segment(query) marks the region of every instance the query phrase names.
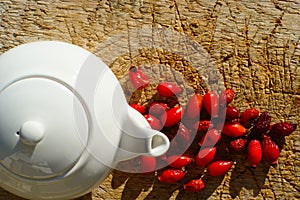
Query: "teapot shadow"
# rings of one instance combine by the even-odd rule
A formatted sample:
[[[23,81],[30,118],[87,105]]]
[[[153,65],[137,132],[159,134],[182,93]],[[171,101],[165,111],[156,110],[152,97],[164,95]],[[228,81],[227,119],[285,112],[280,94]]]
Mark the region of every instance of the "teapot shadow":
[[[239,162],[236,162],[235,168],[231,174],[229,186],[229,191],[230,195],[232,198],[236,198],[244,188],[250,191],[250,190],[253,191],[253,196],[258,196],[260,192],[260,190],[264,188],[265,180],[266,180],[269,169],[271,167],[266,161],[262,160],[259,165],[258,164],[256,168],[250,166],[245,155],[241,155],[237,156]]]

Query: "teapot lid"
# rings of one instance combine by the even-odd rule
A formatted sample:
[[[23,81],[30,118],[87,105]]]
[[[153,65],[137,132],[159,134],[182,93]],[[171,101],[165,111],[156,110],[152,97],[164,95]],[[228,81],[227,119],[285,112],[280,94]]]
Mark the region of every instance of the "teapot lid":
[[[25,70],[30,68],[32,63],[28,62],[21,63],[16,56],[21,54],[22,48],[15,51],[13,55],[13,60],[9,55],[4,58],[0,59],[0,64],[1,72],[6,71],[2,77],[11,78],[11,82],[0,89],[0,167],[13,174],[28,179],[47,179],[63,175],[75,165],[86,148],[89,132],[89,122],[84,105],[74,91],[65,83],[50,76],[44,76],[33,74],[19,77],[15,74],[21,73],[15,70],[9,72],[9,69],[16,69],[13,65],[23,65],[18,67]],[[46,64],[39,62],[40,65]],[[11,63],[16,61],[16,64]]]

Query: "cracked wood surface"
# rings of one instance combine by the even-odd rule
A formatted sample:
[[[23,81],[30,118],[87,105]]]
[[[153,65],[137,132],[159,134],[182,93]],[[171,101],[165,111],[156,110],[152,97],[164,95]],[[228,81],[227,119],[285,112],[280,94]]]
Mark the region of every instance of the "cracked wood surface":
[[[228,0],[221,1],[195,0],[153,1],[149,0],[129,1],[124,0],[112,1],[97,1],[85,0],[69,1],[47,0],[40,1],[0,0],[0,54],[20,44],[40,40],[59,40],[73,43],[91,51],[103,59],[111,68],[120,80],[130,101],[146,104],[153,98],[153,90],[145,90],[139,93],[130,93],[131,88],[123,80],[129,65],[144,65],[150,76],[157,73],[163,81],[166,73],[170,74],[167,78],[187,85],[188,91],[195,90],[203,91],[208,87],[205,82],[212,84],[219,81],[214,78],[214,73],[221,73],[226,87],[231,87],[237,92],[234,104],[243,110],[252,106],[262,110],[269,110],[275,122],[284,121],[299,124],[300,104],[300,3],[296,0],[263,0],[258,2],[247,0],[240,1]],[[256,169],[248,168],[245,156],[236,156],[237,164],[224,178],[207,178],[207,188],[200,193],[194,194],[183,192],[179,184],[158,184],[156,177],[113,171],[105,181],[91,193],[79,198],[83,200],[90,199],[233,199],[300,199],[300,138],[299,129],[288,137],[277,166],[270,166],[263,161]],[[186,56],[196,43],[205,53],[198,58],[205,63],[208,58],[204,54],[209,56],[217,70],[209,75],[207,79],[199,77],[200,67],[194,65],[197,61],[186,61]],[[182,39],[187,51],[183,54],[171,53],[182,47],[171,40],[172,37]],[[22,199],[4,191],[0,188],[0,199]],[[166,36],[159,38],[154,30],[170,30]],[[187,173],[187,179],[195,176],[196,171]],[[186,44],[187,39],[191,41],[191,46]],[[162,43],[153,43],[156,39]],[[142,46],[149,41],[149,46]],[[153,30],[143,32],[138,30]]]

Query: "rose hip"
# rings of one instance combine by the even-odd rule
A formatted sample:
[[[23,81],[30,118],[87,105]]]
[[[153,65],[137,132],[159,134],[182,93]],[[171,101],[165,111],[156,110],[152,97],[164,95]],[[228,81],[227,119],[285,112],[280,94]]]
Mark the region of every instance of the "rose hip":
[[[263,134],[267,132],[270,126],[271,121],[271,117],[269,113],[269,112],[266,111],[262,113],[261,114],[258,118],[255,124],[255,130],[258,134],[259,133]]]
[[[227,106],[223,112],[225,112],[225,119],[229,121],[231,121],[237,119],[240,115],[240,111],[235,107],[231,106]]]
[[[249,108],[247,109],[243,112],[242,112],[240,120],[240,123],[244,126],[248,128],[259,116],[259,111],[257,109],[253,108]]]
[[[226,89],[220,93],[219,98],[220,105],[225,106],[233,101],[234,97],[234,91],[230,88],[228,88]]]
[[[170,109],[161,116],[161,120],[164,124],[165,127],[170,127],[178,123],[181,119],[183,115],[184,111],[184,110],[182,106],[178,106]]]
[[[276,164],[280,154],[280,152],[279,148],[275,142],[270,139],[271,138],[265,135],[263,139],[262,145],[263,151],[263,155],[265,159],[266,160],[271,164]]]
[[[183,170],[177,169],[165,169],[160,175],[158,178],[159,181],[161,182],[172,183],[176,182],[180,180],[184,177],[185,173]]]
[[[233,163],[234,162],[230,161],[218,160],[220,161],[216,161],[210,164],[207,169],[208,170],[208,174],[211,176],[218,176],[225,175],[229,170],[233,164]]]
[[[197,122],[193,125],[193,129],[195,130],[199,133],[204,133],[208,131],[208,129],[213,127],[213,123],[212,125],[211,121],[207,120],[201,120]]]
[[[214,91],[208,91],[203,97],[203,104],[205,108],[212,118],[218,117],[219,107],[219,99],[217,95]]]
[[[144,114],[146,111],[145,107],[143,105],[135,104],[130,104],[130,106],[142,114]]]
[[[237,138],[232,140],[231,140],[229,145],[229,149],[234,152],[238,152],[242,151],[245,147],[247,143],[247,139],[245,138]]]
[[[159,130],[161,130],[163,126],[162,126],[160,121],[155,117],[149,114],[144,114],[144,116],[150,125],[152,129]]]
[[[158,84],[157,89],[158,93],[162,96],[166,97],[170,97],[174,95],[176,95],[180,93],[181,93],[182,89],[176,84],[171,82],[165,82]]]
[[[192,192],[197,192],[203,190],[205,187],[205,185],[202,179],[194,179],[192,180],[191,180],[185,184],[184,185],[183,187],[185,191],[186,190]]]
[[[220,141],[222,136],[221,137],[221,132],[216,129],[211,129],[203,136],[198,144],[200,146],[208,147],[212,147]]]
[[[260,162],[262,158],[262,148],[259,140],[254,139],[250,141],[248,145],[248,159],[252,167],[256,167]]]
[[[148,110],[149,110],[149,114],[153,115],[157,117],[159,117],[168,110],[168,105],[166,103],[158,102],[155,102],[151,103]]]
[[[167,161],[170,167],[176,168],[180,168],[184,167],[188,165],[192,162],[192,158],[189,157],[184,155],[181,156],[175,155],[168,157]]]
[[[200,113],[202,106],[202,95],[198,93],[195,93],[189,100],[187,104],[187,114],[190,119],[198,118],[200,117]]]
[[[141,70],[134,66],[132,66],[131,68],[130,66],[129,73],[129,78],[131,82],[134,87],[134,88],[139,89],[143,88],[149,85],[149,79]]]
[[[246,134],[246,128],[243,127],[240,123],[236,122],[232,122],[228,121],[229,122],[225,122],[222,130],[222,133],[227,136],[232,137],[240,137]]]
[[[214,147],[212,148],[205,148],[200,150],[195,158],[195,161],[196,165],[201,166],[199,167],[204,167],[208,164],[214,159],[216,151],[216,148]]]
[[[141,166],[142,172],[147,174],[152,172],[155,171],[156,167],[156,159],[155,157],[145,156],[141,156]]]
[[[276,138],[276,137],[287,136],[291,134],[296,128],[296,126],[297,125],[286,122],[282,122],[274,124],[268,134],[270,136]]]

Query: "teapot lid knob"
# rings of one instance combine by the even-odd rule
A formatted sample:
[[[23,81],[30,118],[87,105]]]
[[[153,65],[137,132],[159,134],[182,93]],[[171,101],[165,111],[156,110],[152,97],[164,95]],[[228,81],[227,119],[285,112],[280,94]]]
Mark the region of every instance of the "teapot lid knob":
[[[21,126],[19,133],[20,137],[22,142],[29,145],[34,145],[38,143],[43,138],[44,134],[44,126],[40,123],[36,121],[28,121],[24,123]]]

